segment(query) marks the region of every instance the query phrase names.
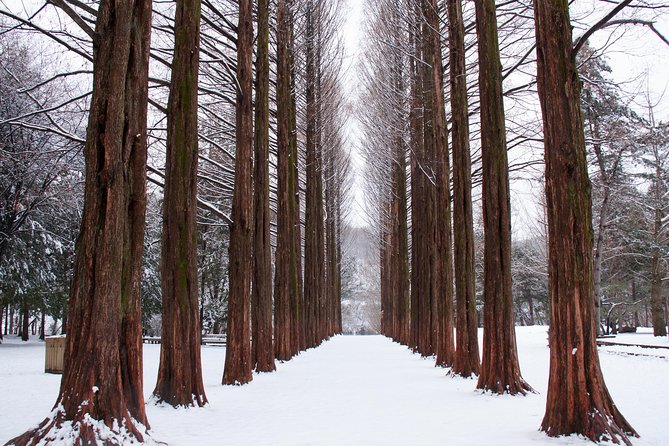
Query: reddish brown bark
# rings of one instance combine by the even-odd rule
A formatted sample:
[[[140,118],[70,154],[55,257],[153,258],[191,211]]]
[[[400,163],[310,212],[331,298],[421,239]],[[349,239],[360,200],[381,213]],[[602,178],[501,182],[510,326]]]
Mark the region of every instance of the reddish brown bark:
[[[289,38],[290,44],[289,48],[290,86],[291,93],[289,97],[290,135],[289,144],[290,148],[289,167],[289,213],[291,221],[290,282],[290,308],[291,330],[291,354],[295,355],[307,348],[305,325],[304,284],[302,261],[302,240],[300,198],[299,156],[298,152],[297,129],[296,78],[295,74],[294,45],[295,40],[293,23],[294,19],[294,14],[292,10],[293,1],[289,0],[288,4],[289,18]]]
[[[279,0],[277,4],[277,149],[278,153],[277,184],[277,247],[275,255],[274,314],[275,358],[281,360],[288,360],[304,348],[304,337],[302,323],[301,265],[301,252],[299,202],[299,179],[297,173],[298,158],[297,154],[294,78],[292,70],[292,49],[293,45],[291,1]]]
[[[424,56],[430,67],[429,72],[430,80],[426,87],[431,105],[432,154],[435,176],[435,217],[433,225],[434,240],[433,245],[433,299],[436,303],[436,314],[433,314],[433,348],[436,354],[436,365],[445,367],[452,365],[454,354],[453,321],[453,283],[450,192],[450,166],[447,142],[445,107],[443,91],[443,75],[441,49],[440,27],[437,0],[425,0],[423,10],[423,14],[426,21],[424,36],[426,50]]]
[[[591,188],[588,176],[584,134],[580,102],[580,87],[572,47],[572,37],[567,3],[556,0],[535,1],[538,77],[538,88],[543,117],[546,171],[546,190],[549,244],[549,278],[551,302],[550,345],[550,368],[546,412],[540,428],[550,436],[580,434],[594,441],[611,440],[615,443],[631,444],[627,436],[637,434],[614,405],[605,385],[599,362],[596,344],[596,323],[594,310],[593,273],[593,242]]]
[[[175,19],[175,46],[168,103],[167,122],[166,167],[163,207],[163,222],[161,260],[162,320],[161,352],[157,383],[154,392],[156,400],[175,406],[202,406],[207,403],[202,377],[200,352],[201,334],[199,315],[197,257],[197,228],[196,224],[197,202],[197,174],[198,154],[197,81],[199,61],[199,39],[200,5],[199,0],[178,0]]]
[[[478,40],[479,66],[479,83],[481,103],[481,131],[483,186],[484,250],[484,322],[482,366],[477,388],[498,393],[523,394],[532,389],[522,378],[518,361],[516,344],[511,275],[511,222],[508,168],[501,75],[495,5],[494,0],[476,0],[476,24]]]
[[[229,263],[229,292],[227,342],[223,384],[242,385],[252,381],[250,309],[250,290],[252,274],[253,222],[253,180],[252,176],[253,160],[253,29],[252,16],[253,2],[249,0],[239,0],[238,40],[237,45],[237,78],[238,86],[236,104],[236,134],[235,185],[232,204],[232,222],[230,232]]]
[[[274,346],[276,359],[283,361],[292,357],[291,348],[290,290],[291,274],[291,254],[292,248],[291,229],[292,225],[289,202],[290,198],[290,94],[289,27],[286,0],[278,0],[277,7],[277,160],[277,245],[275,253],[274,306]]]
[[[259,0],[257,17],[258,23],[257,55],[256,62],[256,100],[254,149],[255,153],[254,196],[255,216],[253,281],[252,286],[252,365],[257,372],[270,372],[275,370],[272,334],[272,293],[270,229],[269,180],[269,19],[269,0]]]
[[[410,3],[412,22],[410,36],[411,44],[416,50],[416,60],[410,57],[410,70],[412,74],[410,124],[411,146],[412,250],[411,289],[411,343],[410,347],[425,357],[434,354],[432,342],[433,328],[437,326],[431,315],[436,315],[437,300],[432,299],[435,283],[432,279],[434,274],[434,218],[435,190],[432,184],[433,160],[432,100],[429,95],[431,78],[429,67],[422,61],[425,56],[424,27],[422,9],[423,2]]]
[[[71,287],[68,329],[64,372],[54,413],[40,424],[38,428],[12,440],[8,444],[33,445],[62,428],[70,432],[72,443],[119,445],[131,440],[143,442],[142,425],[148,426],[143,403],[141,371],[141,315],[138,303],[139,281],[128,283],[129,277],[138,277],[141,261],[128,260],[129,243],[138,243],[138,256],[140,260],[144,222],[144,196],[146,145],[146,115],[148,92],[148,57],[151,11],[151,2],[144,0],[119,4],[112,1],[103,0],[98,10],[96,26],[97,41],[94,47],[94,66],[93,89],[85,149],[86,173],[84,207]],[[102,440],[96,431],[99,427],[97,420],[101,421],[109,431],[106,439]],[[123,426],[128,432],[122,433],[118,427]],[[79,428],[71,432],[71,425]]]
[[[450,53],[450,93],[452,120],[453,183],[454,257],[456,300],[456,348],[452,370],[454,374],[469,377],[473,374],[478,375],[480,367],[475,289],[474,250],[474,242],[471,189],[471,161],[470,154],[464,35],[461,0],[448,0],[449,49]]]
[[[317,40],[318,18],[318,7],[313,1],[306,6],[306,92],[305,96],[306,104],[306,169],[305,226],[304,311],[304,323],[307,348],[317,347],[324,338],[323,324],[324,296],[325,291],[323,210],[321,149],[319,120],[320,116],[318,63],[319,49]]]

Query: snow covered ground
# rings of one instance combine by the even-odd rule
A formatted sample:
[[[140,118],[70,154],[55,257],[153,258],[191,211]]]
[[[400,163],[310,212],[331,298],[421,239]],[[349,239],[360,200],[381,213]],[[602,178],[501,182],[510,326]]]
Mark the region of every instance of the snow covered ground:
[[[588,441],[575,437],[550,439],[537,430],[543,417],[548,373],[548,352],[545,327],[518,327],[517,332],[522,375],[540,393],[522,397],[496,396],[474,392],[474,380],[447,377],[445,370],[433,367],[434,362],[420,357],[380,336],[353,337],[339,336],[287,363],[279,364],[277,372],[255,376],[251,384],[241,387],[225,387],[220,384],[226,349],[218,347],[202,347],[205,385],[210,404],[202,409],[175,409],[149,404],[147,411],[154,439],[173,445],[289,446],[324,445],[407,445],[411,446],[434,445],[589,445]],[[619,408],[641,435],[634,445],[666,445],[669,360],[662,357],[623,355],[604,346],[600,355],[607,384]],[[48,414],[56,398],[60,376],[44,374],[44,345],[38,342],[23,343],[11,338],[0,346],[0,444],[30,428]],[[159,345],[145,345],[145,394],[149,396],[155,383],[159,357]],[[650,355],[656,350],[643,349]]]

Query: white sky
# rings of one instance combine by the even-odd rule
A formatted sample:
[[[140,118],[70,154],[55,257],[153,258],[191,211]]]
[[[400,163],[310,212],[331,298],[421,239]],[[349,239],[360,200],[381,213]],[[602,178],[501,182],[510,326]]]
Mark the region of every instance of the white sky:
[[[345,89],[353,107],[357,98],[359,81],[356,72],[356,64],[361,54],[360,43],[363,37],[361,31],[362,25],[364,0],[345,0],[346,4],[345,8],[346,20],[342,31],[345,45]],[[365,203],[365,197],[363,191],[361,178],[363,174],[364,162],[359,150],[360,133],[356,117],[350,115],[347,127],[347,139],[350,145],[354,183],[351,189],[353,194],[352,203],[348,220],[351,225],[357,227],[366,226]]]

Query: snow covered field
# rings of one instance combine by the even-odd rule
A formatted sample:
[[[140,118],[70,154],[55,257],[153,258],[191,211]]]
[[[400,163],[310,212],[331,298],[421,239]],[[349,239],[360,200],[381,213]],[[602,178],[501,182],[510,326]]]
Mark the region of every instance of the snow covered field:
[[[256,375],[250,385],[239,387],[220,386],[225,350],[219,347],[202,347],[205,385],[210,404],[204,409],[175,409],[149,404],[147,411],[154,439],[173,445],[287,446],[326,445],[340,446],[391,445],[421,446],[426,445],[587,445],[592,443],[579,438],[550,439],[537,430],[544,414],[548,369],[548,352],[545,327],[518,327],[517,332],[522,375],[540,393],[522,397],[496,396],[474,392],[475,381],[446,377],[446,370],[434,368],[432,360],[422,359],[405,348],[379,336],[355,337],[339,336],[287,363],[279,364],[277,373]],[[621,354],[616,347],[603,347],[600,354],[606,381],[619,408],[641,435],[634,445],[666,445],[669,362],[667,350],[643,349],[644,356]],[[44,374],[44,344],[37,342],[23,343],[9,338],[0,348],[0,444],[30,428],[48,414],[56,397],[61,376]],[[156,380],[160,345],[145,345],[145,394],[149,397]],[[647,335],[637,334],[618,339],[630,343]]]

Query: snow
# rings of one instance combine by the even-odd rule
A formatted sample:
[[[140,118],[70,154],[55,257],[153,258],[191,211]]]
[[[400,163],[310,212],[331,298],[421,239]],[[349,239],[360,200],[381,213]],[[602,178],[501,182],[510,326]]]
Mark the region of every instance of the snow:
[[[202,352],[205,386],[210,404],[204,408],[178,409],[150,403],[147,408],[153,439],[173,445],[213,444],[234,446],[253,445],[292,446],[321,445],[518,445],[591,445],[584,439],[575,437],[549,438],[537,430],[543,417],[548,376],[548,355],[546,327],[518,327],[517,340],[523,376],[539,393],[523,397],[499,396],[475,392],[475,380],[447,377],[447,370],[435,368],[433,360],[423,358],[381,336],[338,336],[316,349],[307,351],[291,361],[277,365],[276,373],[255,375],[252,383],[245,386],[221,386],[225,351],[222,347],[204,346]],[[600,355],[605,378],[615,402],[642,437],[633,441],[636,446],[666,445],[666,402],[669,395],[665,379],[669,374],[669,360],[661,357],[621,355],[604,346]],[[35,341],[25,344],[11,337],[0,348],[0,444],[27,430],[50,413],[58,391],[60,376],[44,374],[44,345]],[[160,345],[145,345],[145,393],[148,401],[156,379]],[[649,355],[660,349],[644,349]]]

